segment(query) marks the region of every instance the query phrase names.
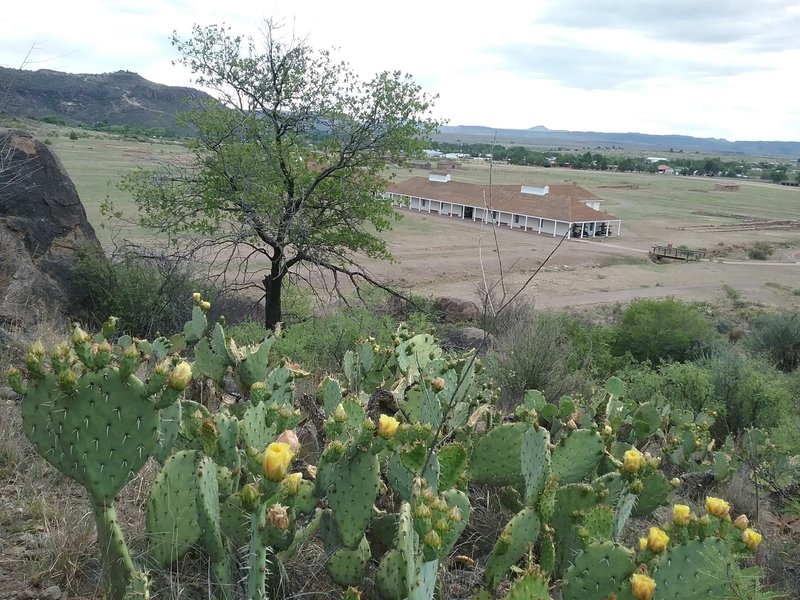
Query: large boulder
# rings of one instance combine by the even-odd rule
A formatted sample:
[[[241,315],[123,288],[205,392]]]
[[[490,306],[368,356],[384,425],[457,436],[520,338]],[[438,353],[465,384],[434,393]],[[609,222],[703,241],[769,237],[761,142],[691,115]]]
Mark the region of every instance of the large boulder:
[[[0,130],[0,322],[22,322],[34,320],[44,314],[73,314],[81,294],[74,281],[73,274],[78,252],[85,246],[101,247],[93,229],[89,223],[75,187],[55,154],[31,134],[20,130]]]
[[[443,345],[446,350],[461,352],[476,349],[479,356],[484,356],[493,350],[496,342],[494,336],[482,329],[473,327],[450,329],[446,334]]]
[[[439,297],[434,302],[436,309],[442,313],[442,320],[446,323],[453,323],[473,321],[477,321],[481,314],[480,309],[476,303],[468,300],[450,297]]]

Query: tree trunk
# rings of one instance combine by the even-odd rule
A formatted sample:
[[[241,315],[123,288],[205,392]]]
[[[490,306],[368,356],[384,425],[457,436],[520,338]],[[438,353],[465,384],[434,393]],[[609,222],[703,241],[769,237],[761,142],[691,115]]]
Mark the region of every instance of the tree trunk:
[[[281,291],[283,275],[280,274],[276,275],[271,274],[266,276],[263,281],[265,288],[265,327],[270,330],[274,330],[277,325],[282,319]]]

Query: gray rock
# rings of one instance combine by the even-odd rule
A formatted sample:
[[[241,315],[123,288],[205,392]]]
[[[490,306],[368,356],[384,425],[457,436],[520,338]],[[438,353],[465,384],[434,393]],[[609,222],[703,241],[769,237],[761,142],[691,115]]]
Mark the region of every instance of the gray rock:
[[[62,596],[62,592],[58,586],[52,585],[43,590],[38,596],[39,600],[59,600]]]
[[[447,332],[443,345],[447,350],[462,351],[466,351],[477,348],[479,357],[485,355],[493,349],[495,342],[495,337],[485,331],[485,330],[473,327],[452,329]]]
[[[477,321],[481,314],[480,309],[476,303],[471,301],[450,297],[441,297],[435,300],[435,306],[442,314],[443,322],[450,323]]]
[[[0,322],[25,321],[35,320],[41,313],[72,314],[81,294],[74,281],[73,273],[78,252],[85,246],[101,247],[90,223],[75,187],[55,154],[31,134],[21,130],[0,131]]]

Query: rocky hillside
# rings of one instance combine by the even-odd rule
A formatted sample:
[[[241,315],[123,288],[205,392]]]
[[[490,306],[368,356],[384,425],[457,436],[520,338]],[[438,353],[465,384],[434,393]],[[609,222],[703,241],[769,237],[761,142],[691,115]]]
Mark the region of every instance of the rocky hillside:
[[[145,79],[133,72],[123,71],[100,74],[73,74],[43,69],[35,71],[30,71],[0,67],[0,112],[13,116],[34,118],[55,117],[63,118],[66,123],[92,125],[104,121],[111,125],[127,125],[133,127],[161,127],[171,129],[176,129],[175,115],[184,108],[184,101],[188,98],[211,98],[206,94],[196,89],[163,85]]]

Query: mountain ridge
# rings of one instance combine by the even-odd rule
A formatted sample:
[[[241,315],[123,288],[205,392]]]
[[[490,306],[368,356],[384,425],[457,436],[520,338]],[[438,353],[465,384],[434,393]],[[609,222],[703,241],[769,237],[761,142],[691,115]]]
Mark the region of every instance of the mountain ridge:
[[[189,87],[171,86],[150,81],[131,71],[122,70],[109,73],[93,74],[75,74],[46,69],[33,71],[0,67],[0,113],[4,112],[10,116],[35,118],[60,117],[69,125],[92,125],[103,121],[111,125],[127,125],[133,127],[177,129],[176,115],[185,107],[186,99],[212,99],[205,92]]]
[[[703,138],[678,134],[649,134],[634,132],[609,132],[553,130],[541,125],[526,129],[496,128],[479,125],[465,125],[449,126],[440,127],[439,138],[443,141],[451,141],[460,136],[462,142],[491,142],[495,137],[498,144],[507,144],[536,145],[582,149],[588,146],[592,149],[598,146],[602,148],[611,147],[627,150],[638,151],[698,153],[714,153],[734,155],[771,156],[782,158],[800,158],[800,142],[772,140],[747,140],[731,141],[721,138]]]

